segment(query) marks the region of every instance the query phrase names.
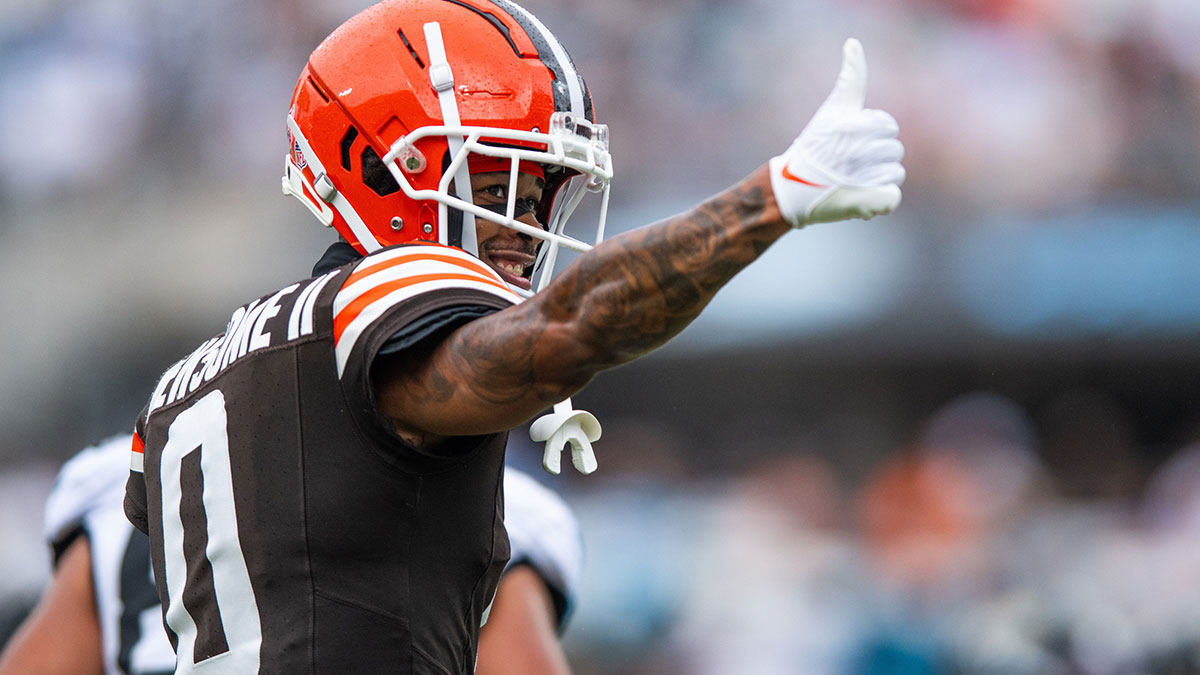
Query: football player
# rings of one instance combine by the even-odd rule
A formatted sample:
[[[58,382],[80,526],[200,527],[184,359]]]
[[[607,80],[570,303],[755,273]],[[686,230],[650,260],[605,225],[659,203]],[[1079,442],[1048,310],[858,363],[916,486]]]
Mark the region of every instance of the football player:
[[[161,623],[161,609],[151,577],[149,539],[130,525],[121,508],[128,474],[129,434],[122,434],[82,451],[64,465],[46,504],[45,533],[55,561],[55,573],[38,606],[0,655],[0,675],[164,675],[174,672],[176,657]],[[513,552],[487,623],[481,631],[477,672],[483,675],[561,675],[571,672],[559,639],[581,579],[582,551],[577,522],[563,499],[520,471],[506,467],[504,475],[507,527]]]
[[[635,359],[665,343],[695,319],[721,287],[787,232],[810,224],[890,213],[898,204],[903,173],[896,121],[886,112],[864,108],[866,67],[861,45],[849,39],[834,90],[787,149],[740,182],[680,215],[600,242],[613,170],[607,127],[597,122],[588,89],[560,42],[536,17],[509,0],[384,0],[351,18],[316,47],[298,80],[287,117],[289,144],[283,186],[352,248],[355,259],[324,274],[297,282],[235,309],[225,330],[166,370],[138,419],[124,511],[150,538],[154,575],[179,672],[265,673],[354,672],[470,673],[474,668],[479,631],[510,553],[503,521],[502,471],[507,432],[553,406],[530,427],[535,440],[547,440],[546,468],[557,470],[558,450],[570,444],[575,466],[586,473],[596,467],[589,447],[601,432],[594,416],[571,408],[568,399],[600,371]],[[600,196],[595,236],[568,236],[567,221],[587,194]],[[554,264],[562,247],[583,252],[560,272]]]

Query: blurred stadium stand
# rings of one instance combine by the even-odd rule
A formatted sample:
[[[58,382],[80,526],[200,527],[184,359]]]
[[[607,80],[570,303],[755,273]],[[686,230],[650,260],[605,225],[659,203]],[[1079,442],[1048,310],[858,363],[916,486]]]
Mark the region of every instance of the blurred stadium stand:
[[[1200,673],[1200,69],[1200,3],[1177,0],[903,0],[605,0],[526,0],[570,49],[612,134],[617,173],[611,222],[617,231],[669,215],[740,177],[789,143],[830,88],[845,36],[862,38],[871,72],[867,103],[895,113],[907,148],[905,202],[894,215],[869,222],[818,226],[780,241],[673,344],[636,364],[603,374],[577,399],[605,424],[597,476],[544,478],[580,512],[588,543],[587,587],[566,637],[578,673]],[[232,306],[305,275],[331,235],[279,191],[286,103],[305,56],[326,32],[366,3],[347,0],[162,3],[149,0],[12,0],[0,4],[0,234],[0,504],[0,620],[21,610],[46,576],[49,563],[37,540],[41,503],[57,465],[84,445],[131,423],[158,373],[197,342],[222,328]],[[536,467],[538,452],[516,433],[513,461]]]

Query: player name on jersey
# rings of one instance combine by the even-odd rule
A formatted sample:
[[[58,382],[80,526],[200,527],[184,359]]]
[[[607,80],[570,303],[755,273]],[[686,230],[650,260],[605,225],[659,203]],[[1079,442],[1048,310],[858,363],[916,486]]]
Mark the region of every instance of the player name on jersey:
[[[314,329],[313,311],[317,298],[324,287],[339,272],[335,270],[301,284],[292,284],[265,298],[256,300],[235,310],[224,333],[205,342],[187,357],[176,363],[162,375],[151,399],[148,410],[152,411],[181,399],[218,375],[231,364],[253,351],[285,343],[313,333]]]

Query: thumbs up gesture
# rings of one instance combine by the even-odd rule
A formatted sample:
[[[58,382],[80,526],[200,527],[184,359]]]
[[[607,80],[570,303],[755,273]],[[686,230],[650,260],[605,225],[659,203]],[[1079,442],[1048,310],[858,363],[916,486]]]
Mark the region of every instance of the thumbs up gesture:
[[[898,137],[898,124],[890,114],[882,110],[864,109],[867,68],[861,42],[852,38],[844,43],[842,66],[833,90],[800,134],[784,153],[771,159],[769,165],[772,189],[783,216],[797,229],[811,223],[871,217],[892,212],[901,201],[900,186],[906,175],[900,162],[904,151]]]

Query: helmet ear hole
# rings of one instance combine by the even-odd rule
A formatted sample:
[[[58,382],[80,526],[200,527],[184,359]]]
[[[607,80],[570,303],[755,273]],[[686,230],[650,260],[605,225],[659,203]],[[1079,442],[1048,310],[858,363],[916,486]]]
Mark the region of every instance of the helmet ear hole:
[[[373,148],[368,145],[361,154],[362,166],[362,177],[363,183],[381,197],[389,195],[399,191],[400,187],[396,181]]]
[[[350,126],[342,139],[340,147],[341,153],[341,163],[344,170],[351,171],[350,151],[352,146],[358,135],[358,131],[356,127]]]

